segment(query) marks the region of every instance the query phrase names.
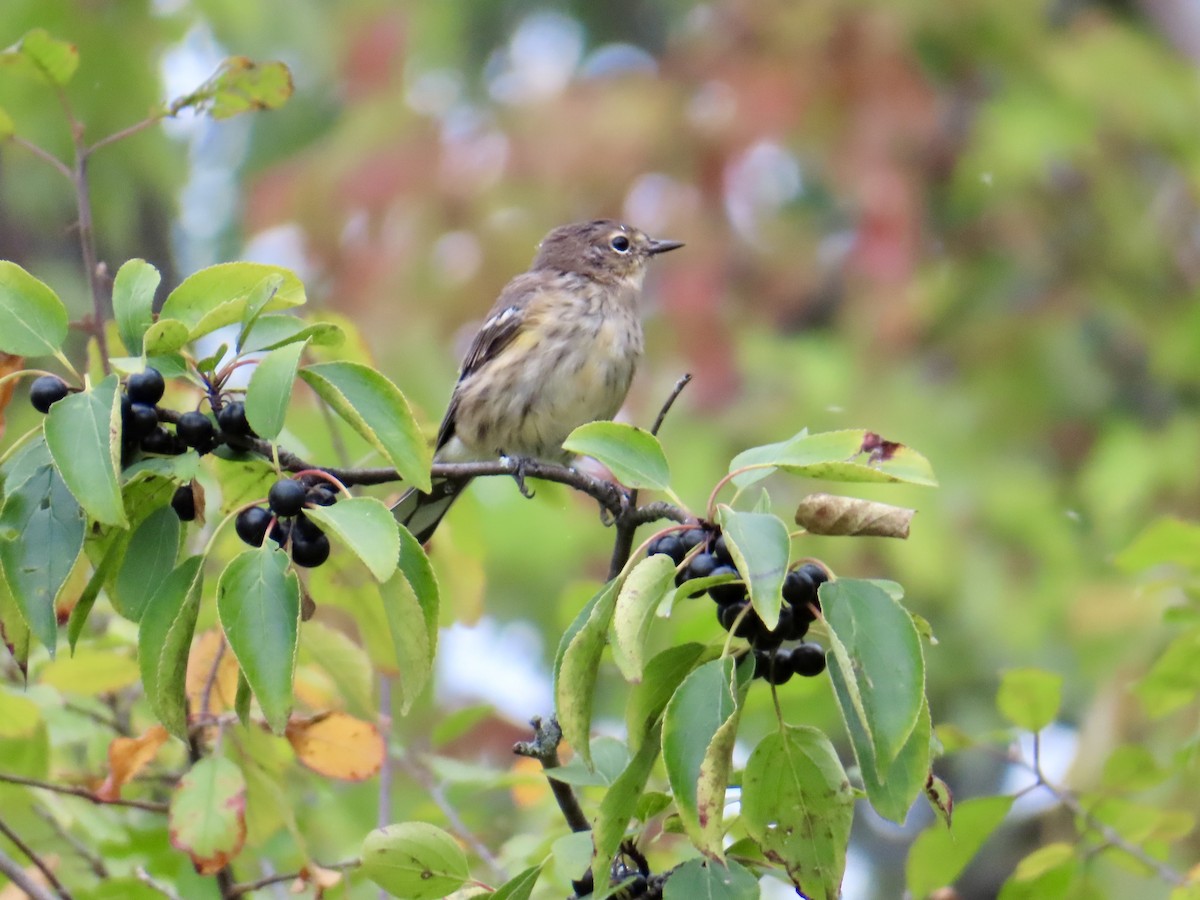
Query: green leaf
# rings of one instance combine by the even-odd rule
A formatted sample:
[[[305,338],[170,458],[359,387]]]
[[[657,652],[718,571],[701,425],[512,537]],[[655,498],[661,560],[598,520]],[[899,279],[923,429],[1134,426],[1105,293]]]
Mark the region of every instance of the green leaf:
[[[0,513],[0,566],[14,601],[30,631],[55,656],[57,637],[56,598],[75,564],[83,545],[85,530],[85,521],[79,505],[56,470],[51,465],[42,465],[17,485],[8,487]]]
[[[613,622],[613,650],[614,660],[627,681],[635,683],[641,680],[644,662],[645,645],[655,610],[666,593],[674,588],[675,563],[665,554],[655,554],[641,560],[628,575],[617,597]]]
[[[560,648],[560,663],[556,666],[554,682],[557,716],[565,738],[579,754],[585,765],[591,767],[590,735],[595,685],[608,630],[612,621],[620,579],[612,579],[587,605],[564,635]]]
[[[0,640],[5,646],[23,675],[27,675],[31,633],[28,625],[5,579],[2,565],[0,565]]]
[[[578,426],[563,443],[564,449],[593,458],[607,466],[621,483],[631,488],[666,490],[670,483],[669,468],[665,454],[657,438],[648,431],[627,424],[608,421],[597,421]]]
[[[718,656],[718,651],[697,643],[685,643],[664,650],[652,658],[645,667],[644,678],[631,692],[626,705],[626,725],[631,750],[638,751],[662,714],[669,700],[686,677],[702,663]]]
[[[211,756],[197,761],[180,782],[171,799],[168,824],[168,832],[172,846],[188,854],[197,872],[202,875],[215,874],[231,862],[240,852],[245,842],[246,782],[238,766],[225,757]]]
[[[488,900],[529,900],[543,867],[539,865],[527,869],[503,884],[490,895]]]
[[[16,355],[32,357],[54,355],[59,351],[68,331],[68,317],[65,307],[52,289],[13,262],[0,259],[0,351]]]
[[[23,75],[37,78],[57,87],[65,86],[71,79],[79,65],[79,55],[77,47],[73,44],[53,38],[45,29],[35,28],[26,33],[20,41],[0,53],[0,67],[9,68]]]
[[[279,435],[283,428],[301,356],[306,346],[302,341],[281,347],[268,353],[256,366],[250,379],[245,398],[246,415],[254,431],[265,440],[272,441]]]
[[[1085,870],[1086,863],[1079,858],[1080,851],[1073,842],[1060,841],[1044,845],[1023,858],[1000,890],[997,900],[1038,900],[1061,897],[1079,898],[1103,896],[1094,892],[1090,893],[1076,882],[1077,876]],[[1196,900],[1196,892],[1184,893],[1185,889],[1178,889],[1169,895],[1169,900]]]
[[[299,659],[300,665],[311,665],[324,671],[336,687],[340,698],[344,700],[349,711],[361,718],[371,719],[376,714],[375,691],[375,675],[369,658],[358,643],[345,633],[318,620],[306,622],[300,633]]]
[[[189,342],[190,328],[185,324],[177,319],[160,318],[148,328],[143,337],[143,350],[149,356],[168,356],[177,352]]]
[[[1059,710],[1061,701],[1062,679],[1060,675],[1037,669],[1026,668],[1006,671],[1003,675],[997,694],[997,706],[1002,715],[1011,723],[1020,728],[1036,732],[1052,723]]]
[[[283,285],[283,277],[276,273],[268,276],[258,283],[247,298],[241,320],[241,326],[236,343],[236,349],[239,353],[244,350],[245,342],[256,322],[264,312],[266,306]]]
[[[250,327],[250,332],[241,334],[242,349],[245,353],[267,351],[299,341],[306,341],[315,346],[337,346],[345,340],[345,332],[333,323],[321,322],[307,324],[304,320],[289,314],[267,314],[259,317]]]
[[[246,551],[235,558],[221,574],[217,589],[217,611],[230,646],[272,730],[280,735],[286,727],[293,703],[292,687],[298,640],[300,597],[298,578],[289,568],[287,555],[280,550],[266,546]]]
[[[692,859],[686,862],[673,872],[664,885],[663,900],[757,900],[761,894],[758,881],[750,871],[733,861],[723,864],[709,860]]]
[[[594,883],[603,885],[612,861],[626,832],[629,822],[634,815],[660,750],[661,724],[656,722],[644,736],[640,747],[605,793],[592,828],[595,850],[592,864]]]
[[[426,613],[409,580],[400,572],[396,572],[389,580],[380,586],[383,602],[382,607],[386,618],[400,676],[401,711],[407,713],[427,683],[432,671],[435,647],[427,626]]]
[[[1131,544],[1118,554],[1115,561],[1118,568],[1126,572],[1139,572],[1159,565],[1172,564],[1193,570],[1200,566],[1200,525],[1171,517],[1163,517],[1145,528]]]
[[[396,571],[400,554],[400,527],[388,508],[378,499],[366,497],[343,498],[328,507],[315,506],[305,511],[305,515],[335,537],[358,557],[379,582],[387,581]]]
[[[812,727],[788,727],[761,740],[747,763],[742,782],[742,822],[767,857],[784,868],[793,884],[812,900],[835,900],[839,897],[853,814],[854,794],[833,746],[825,735]]]
[[[327,404],[365,440],[396,468],[402,478],[424,491],[431,490],[430,470],[432,455],[429,445],[415,420],[403,395],[395,385],[380,373],[365,365],[343,361],[311,365],[301,370],[300,375]]]
[[[135,622],[140,621],[146,604],[174,569],[182,538],[182,528],[179,518],[169,505],[154,510],[133,532],[116,579],[115,590],[111,599],[114,607],[119,614]]]
[[[240,724],[245,728],[250,728],[250,717],[251,705],[253,694],[244,670],[239,669],[235,695],[234,710]]]
[[[741,707],[740,691],[735,692],[735,664],[733,658],[727,657],[700,665],[686,677],[665,708],[662,738],[663,760],[685,830],[697,849],[713,858],[723,858],[722,835],[722,812],[730,768],[730,759]]]
[[[113,282],[112,297],[114,317],[121,340],[128,352],[136,356],[143,352],[143,337],[153,323],[153,301],[161,276],[157,269],[142,259],[130,259],[120,267]]]
[[[395,896],[413,900],[435,900],[451,893],[463,885],[470,876],[465,854],[452,836],[441,829],[423,822],[404,822],[371,831],[365,839],[361,849],[362,870],[374,883]]]
[[[952,827],[948,829],[937,823],[923,831],[914,842],[909,852],[906,867],[907,886],[914,897],[925,897],[941,887],[952,885],[985,842],[998,828],[1011,808],[1014,798],[1009,796],[971,798],[956,805]]]
[[[201,599],[204,557],[198,555],[187,558],[164,579],[151,596],[141,617],[138,636],[138,656],[144,691],[160,721],[171,734],[182,740],[187,741],[187,703],[185,681],[189,653]]]
[[[833,481],[850,482],[902,482],[930,486],[938,485],[928,460],[903,444],[885,441],[875,434],[864,430],[843,430],[809,435],[805,430],[788,441],[749,449],[733,458],[730,464],[729,473],[751,466],[756,467],[733,477],[733,483],[741,489],[766,477],[778,468],[791,474]]]
[[[776,516],[764,513],[738,512],[725,505],[719,505],[718,515],[728,548],[737,568],[747,583],[753,608],[767,628],[772,630],[777,626],[782,598],[782,587],[789,564],[790,542],[788,525]]]
[[[924,700],[925,678],[923,653],[919,636],[910,616],[884,589],[870,581],[841,579],[820,586],[820,596],[825,619],[831,634],[831,669],[836,669],[841,677],[835,681],[835,692],[844,717],[856,720],[870,740],[872,751],[871,764],[878,773],[886,771],[915,727]],[[860,765],[869,765],[860,758]]]
[[[51,407],[43,425],[46,442],[58,470],[73,495],[90,517],[103,524],[125,527],[128,523],[122,499],[119,478],[120,419],[117,392],[118,381],[116,375],[110,375],[88,390],[71,394]]]
[[[252,262],[235,262],[215,265],[198,271],[181,282],[168,296],[160,312],[160,319],[176,319],[188,326],[191,339],[221,327],[241,322],[248,301],[264,278],[277,274],[284,281],[265,308],[269,311],[301,305],[306,302],[304,287],[295,273],[281,267]]]
[[[195,91],[171,103],[172,115],[189,106],[216,119],[228,118],[245,112],[280,108],[289,98],[294,90],[289,69],[281,62],[257,63],[243,56],[234,56],[224,60],[216,73]]]
[[[869,802],[879,815],[902,825],[917,796],[922,793],[929,778],[931,727],[928,705],[923,702],[914,729],[893,761],[886,767],[877,765],[869,737],[854,718],[845,719]],[[836,692],[844,688],[840,673],[831,668],[830,673]]]
[[[4,108],[0,107],[0,141],[6,140],[15,134],[15,123],[10,114]]]
[[[1148,672],[1136,686],[1135,691],[1149,716],[1158,718],[1193,703],[1200,690],[1200,667],[1195,663],[1200,657],[1200,628],[1190,628],[1175,636],[1158,655]]]

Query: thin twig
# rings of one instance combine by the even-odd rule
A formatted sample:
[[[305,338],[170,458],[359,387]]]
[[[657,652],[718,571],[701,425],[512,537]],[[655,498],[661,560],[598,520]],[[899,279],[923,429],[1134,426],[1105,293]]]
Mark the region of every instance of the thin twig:
[[[40,806],[34,806],[34,812],[52,827],[61,839],[71,846],[73,850],[87,862],[91,870],[97,878],[102,879],[109,877],[109,872],[102,858],[64,827],[50,811]]]
[[[96,151],[104,147],[132,136],[163,121],[169,114],[164,110],[159,113],[100,139],[85,149],[85,155],[89,156]]]
[[[117,806],[140,809],[151,812],[164,813],[170,811],[167,803],[122,799],[105,799],[86,789],[67,785],[56,784],[6,773],[0,773],[0,782],[15,784],[43,789],[56,793],[79,797],[101,806]]]
[[[538,759],[547,775],[547,779],[561,811],[569,827],[575,832],[590,831],[590,825],[570,785],[554,779],[548,772],[562,765],[557,752],[562,738],[561,728],[554,716],[545,721],[540,717],[534,717],[530,722],[535,732],[533,741],[519,742],[514,746],[514,754]]]
[[[663,424],[665,419],[675,402],[682,392],[691,381],[693,376],[689,373],[686,373],[678,379],[669,395],[663,404],[657,416],[651,429],[651,434],[657,436]]]
[[[269,875],[252,882],[233,884],[228,897],[235,898],[262,888],[285,882],[289,882],[305,877],[304,871],[298,871],[287,873]],[[320,865],[320,868],[341,871],[347,871],[361,866],[361,859],[354,859],[328,865]]]
[[[63,705],[66,710],[80,716],[87,718],[100,725],[123,735],[127,734],[122,728],[119,722],[114,718],[108,718],[101,714],[71,702],[68,702]]]
[[[201,716],[207,716],[210,710],[211,694],[217,679],[217,675],[227,646],[225,639],[222,635],[214,658],[212,669],[207,675],[201,697]]]
[[[0,818],[0,832],[21,851],[48,881],[62,900],[72,900],[72,895],[62,884],[52,870],[40,856],[26,844],[22,838],[8,826],[4,820]]]
[[[55,896],[32,879],[21,865],[6,854],[0,849],[0,872],[6,876],[12,884],[25,893],[32,900],[55,900]]]
[[[508,877],[497,859],[479,837],[470,830],[446,796],[444,786],[433,777],[426,767],[406,754],[396,758],[408,774],[425,790],[427,795],[445,816],[451,828],[489,868],[494,876],[502,881]]]
[[[73,180],[73,174],[69,166],[57,157],[37,145],[18,135],[10,135],[9,139],[49,165],[69,180]]]
[[[161,894],[169,900],[184,900],[171,886],[156,879],[148,873],[144,867],[139,866],[135,870],[135,876],[137,880],[146,885],[153,890]]]

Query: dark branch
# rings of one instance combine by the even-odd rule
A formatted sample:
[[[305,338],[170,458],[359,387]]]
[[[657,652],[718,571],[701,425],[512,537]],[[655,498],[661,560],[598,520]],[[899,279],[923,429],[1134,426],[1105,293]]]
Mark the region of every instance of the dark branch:
[[[109,800],[101,798],[91,791],[73,786],[55,784],[6,773],[0,773],[0,782],[4,782],[38,788],[57,793],[79,797],[98,805],[118,806],[141,809],[147,811],[159,813],[166,813],[170,810],[168,804],[148,801],[144,801],[120,799]]]
[[[549,771],[561,765],[557,750],[562,738],[561,728],[554,717],[544,721],[541,717],[534,717],[530,723],[534,729],[534,740],[515,744],[513,753],[538,760],[547,774],[547,779],[564,818],[573,832],[590,831],[590,824],[569,784],[555,780]]]
[[[8,878],[12,884],[25,893],[32,900],[55,900],[54,895],[47,891],[31,878],[20,864],[0,850],[0,872]]]
[[[7,825],[4,821],[0,818],[0,832],[19,849],[42,874],[53,888],[62,900],[72,900],[72,895],[62,884],[52,870],[43,859],[24,842],[22,838]]]

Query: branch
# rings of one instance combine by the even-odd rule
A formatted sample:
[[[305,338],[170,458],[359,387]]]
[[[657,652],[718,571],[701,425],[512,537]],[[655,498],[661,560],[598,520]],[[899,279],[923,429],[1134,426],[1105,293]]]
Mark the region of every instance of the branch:
[[[235,898],[272,885],[306,878],[307,869],[294,872],[269,875],[252,882],[232,884],[226,897]],[[350,870],[361,866],[361,859],[355,859],[320,867],[324,869],[342,871]]]
[[[53,887],[62,900],[72,900],[72,896],[59,880],[51,869],[42,858],[25,843],[4,821],[0,818],[0,832],[12,842],[30,861],[42,874]]]
[[[40,806],[34,806],[34,812],[51,826],[63,841],[70,845],[77,854],[87,861],[94,875],[99,879],[105,879],[109,877],[109,873],[105,864],[101,857],[84,844],[81,840],[73,835],[62,825],[58,821],[50,811]]]
[[[18,135],[10,135],[9,139],[49,165],[69,180],[74,179],[70,168],[57,157],[37,145]]]
[[[32,900],[55,900],[55,896],[29,877],[24,868],[0,849],[0,872],[6,876],[12,884],[25,893]]]
[[[152,877],[144,867],[140,866],[135,869],[135,876],[137,880],[170,900],[184,900],[171,886],[163,883]]]
[[[96,151],[111,144],[132,136],[163,121],[169,114],[167,110],[163,110],[156,114],[98,140],[84,150],[85,156],[89,156]]]
[[[534,717],[530,722],[535,731],[534,740],[527,742],[518,742],[514,747],[514,754],[530,757],[539,761],[546,772],[562,765],[557,750],[562,738],[561,728],[554,717],[544,721],[541,717]],[[573,832],[584,832],[590,830],[590,824],[579,803],[570,785],[556,780],[547,773],[547,779],[564,818]]]
[[[169,810],[169,804],[150,801],[119,799],[110,800],[101,798],[91,791],[83,788],[56,784],[0,772],[0,782],[15,784],[42,789],[57,793],[79,797],[101,806],[119,806],[166,814]]]

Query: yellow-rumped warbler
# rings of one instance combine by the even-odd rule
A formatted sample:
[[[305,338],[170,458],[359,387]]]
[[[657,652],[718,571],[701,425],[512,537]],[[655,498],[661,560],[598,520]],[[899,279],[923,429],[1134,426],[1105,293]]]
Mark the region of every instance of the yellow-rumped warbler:
[[[615,416],[626,397],[644,342],[637,304],[650,257],[682,246],[681,242],[652,239],[638,229],[605,219],[557,227],[543,239],[530,269],[507,283],[469,348],[436,441],[436,462],[474,461],[500,457],[564,462],[569,456],[561,445],[578,425]],[[430,494],[409,490],[392,509],[395,515],[422,543],[427,541],[465,483],[435,482]]]

